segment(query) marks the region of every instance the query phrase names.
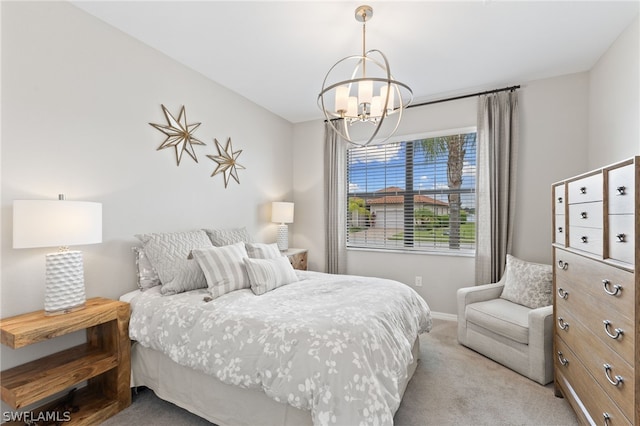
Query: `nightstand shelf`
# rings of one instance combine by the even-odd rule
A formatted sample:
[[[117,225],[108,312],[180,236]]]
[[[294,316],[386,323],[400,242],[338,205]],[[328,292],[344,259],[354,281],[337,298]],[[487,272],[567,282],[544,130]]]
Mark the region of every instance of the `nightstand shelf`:
[[[292,265],[294,269],[301,270],[307,270],[307,256],[308,250],[299,248],[290,248],[282,253],[287,256]]]
[[[127,303],[101,298],[88,299],[86,309],[59,316],[46,316],[40,311],[3,319],[0,325],[2,343],[13,348],[17,348],[86,328],[87,338],[86,343],[1,372],[1,386],[2,400],[18,409],[63,391],[77,384],[88,381],[88,385],[74,394],[73,406],[79,406],[80,411],[71,414],[71,424],[93,424],[102,421],[130,405],[131,397],[129,385],[130,375],[130,343],[128,337],[129,307]],[[49,406],[43,406],[41,411],[47,410]]]

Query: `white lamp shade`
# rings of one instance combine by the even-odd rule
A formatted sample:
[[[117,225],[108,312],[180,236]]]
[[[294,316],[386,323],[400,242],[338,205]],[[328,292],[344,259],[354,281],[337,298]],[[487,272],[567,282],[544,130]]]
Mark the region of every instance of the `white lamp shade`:
[[[13,207],[13,248],[52,247],[100,243],[102,239],[102,203],[59,200],[14,200]]]
[[[294,213],[294,203],[290,202],[272,202],[272,213],[271,218],[272,222],[281,223],[293,223]]]

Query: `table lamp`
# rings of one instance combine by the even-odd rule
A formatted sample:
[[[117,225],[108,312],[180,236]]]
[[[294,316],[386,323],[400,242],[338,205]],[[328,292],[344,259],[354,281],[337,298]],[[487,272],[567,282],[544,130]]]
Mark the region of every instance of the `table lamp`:
[[[272,202],[272,213],[271,218],[272,222],[281,223],[278,227],[277,244],[280,251],[286,251],[288,248],[288,227],[287,223],[292,223],[294,215],[294,203],[290,202]]]
[[[46,315],[56,315],[83,309],[86,301],[82,252],[69,250],[68,246],[100,243],[102,239],[102,204],[94,202],[66,201],[61,193],[58,200],[13,200],[13,248],[59,247],[59,252],[46,254],[46,282],[44,308]]]

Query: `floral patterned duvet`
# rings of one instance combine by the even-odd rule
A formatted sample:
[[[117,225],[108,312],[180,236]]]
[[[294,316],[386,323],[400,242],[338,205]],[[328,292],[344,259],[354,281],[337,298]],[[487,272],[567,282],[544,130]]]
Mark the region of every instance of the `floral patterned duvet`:
[[[412,288],[398,282],[381,279],[297,271],[301,280],[258,296],[249,289],[237,290],[206,303],[207,289],[202,289],[170,296],[162,296],[156,288],[145,291],[131,301],[130,337],[145,346],[164,353],[177,363],[213,375],[224,383],[262,390],[273,399],[311,412],[314,425],[391,425],[401,398],[401,387],[407,378],[407,366],[413,361],[411,350],[416,336],[431,329],[430,308]]]

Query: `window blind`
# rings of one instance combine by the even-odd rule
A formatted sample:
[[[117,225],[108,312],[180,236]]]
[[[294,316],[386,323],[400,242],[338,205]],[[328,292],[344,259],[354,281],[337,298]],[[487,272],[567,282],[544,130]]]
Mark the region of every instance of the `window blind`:
[[[348,182],[347,199],[347,247],[438,252],[474,253],[475,248],[476,132],[448,135],[435,138],[411,140],[382,145],[350,148],[347,154],[347,176]]]

